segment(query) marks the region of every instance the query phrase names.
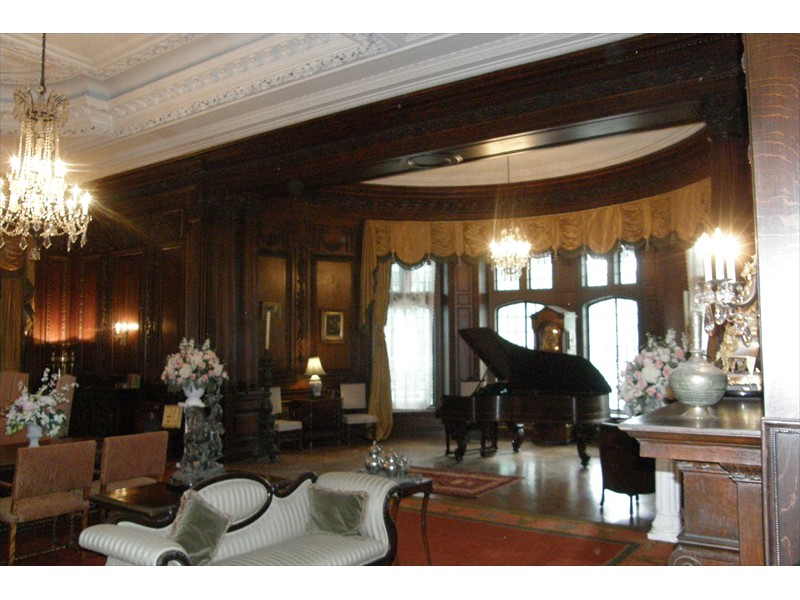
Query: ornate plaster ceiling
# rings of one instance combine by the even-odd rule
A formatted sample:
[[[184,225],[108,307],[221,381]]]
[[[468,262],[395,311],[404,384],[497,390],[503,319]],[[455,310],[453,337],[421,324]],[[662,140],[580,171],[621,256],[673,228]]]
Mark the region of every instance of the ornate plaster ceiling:
[[[459,34],[217,33],[195,34],[60,34],[47,35],[46,86],[70,99],[70,113],[62,143],[62,154],[76,173],[76,180],[83,182],[203,150],[263,132],[368,103],[497,70],[616,41],[634,34],[519,34],[483,33]],[[538,178],[605,166],[596,160],[601,155],[605,164],[628,160],[671,144],[694,132],[691,126],[534,151],[536,161],[523,166],[521,155],[511,158],[513,177]],[[18,124],[12,113],[14,88],[38,85],[40,73],[41,34],[4,33],[0,35],[0,132],[2,136],[1,171],[6,171],[8,155],[15,149]],[[406,178],[424,177],[417,185],[449,185],[456,177],[463,186],[466,178],[484,183],[506,182],[506,160],[493,160],[410,174]],[[405,184],[402,179],[394,178],[380,183]]]

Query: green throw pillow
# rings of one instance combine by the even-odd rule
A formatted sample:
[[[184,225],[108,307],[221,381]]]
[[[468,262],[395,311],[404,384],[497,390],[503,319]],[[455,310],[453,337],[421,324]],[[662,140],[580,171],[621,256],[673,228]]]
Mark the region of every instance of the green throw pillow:
[[[231,523],[231,517],[218,510],[210,504],[195,490],[190,489],[183,494],[180,507],[167,537],[181,545],[186,551],[193,565],[206,565],[211,562],[223,537]]]
[[[306,529],[307,533],[332,533],[345,536],[360,536],[360,530],[363,524],[368,495],[366,492],[354,492],[333,490],[313,483],[309,488],[310,511]]]

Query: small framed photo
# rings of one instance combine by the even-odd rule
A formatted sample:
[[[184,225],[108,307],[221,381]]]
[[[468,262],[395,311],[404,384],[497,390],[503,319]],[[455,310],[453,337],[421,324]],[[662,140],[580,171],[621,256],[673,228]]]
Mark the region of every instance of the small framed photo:
[[[181,406],[177,405],[165,405],[163,411],[162,424],[162,428],[167,429],[175,429],[180,428],[183,416],[183,410]]]
[[[344,311],[323,310],[321,314],[321,337],[323,341],[330,342],[344,342]]]

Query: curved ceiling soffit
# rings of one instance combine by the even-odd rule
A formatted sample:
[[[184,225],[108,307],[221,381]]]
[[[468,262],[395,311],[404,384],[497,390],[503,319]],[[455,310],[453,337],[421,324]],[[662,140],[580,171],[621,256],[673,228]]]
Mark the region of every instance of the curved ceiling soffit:
[[[381,214],[383,218],[418,218],[428,210],[449,214],[452,219],[488,218],[501,202],[507,205],[506,210],[520,211],[519,215],[531,216],[613,204],[636,199],[645,189],[651,195],[684,186],[707,176],[707,154],[708,146],[705,125],[697,124],[686,129],[685,134],[651,152],[625,162],[609,164],[602,168],[563,175],[555,178],[465,186],[391,186],[370,182],[334,187],[307,195],[304,199],[311,204],[336,202],[339,207],[367,214]],[[491,159],[495,163],[505,167],[505,160]]]

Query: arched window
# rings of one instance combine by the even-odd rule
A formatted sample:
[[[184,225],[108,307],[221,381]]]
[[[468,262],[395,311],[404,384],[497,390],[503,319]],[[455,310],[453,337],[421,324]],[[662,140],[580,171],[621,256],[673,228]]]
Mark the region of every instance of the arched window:
[[[609,395],[609,406],[612,411],[621,410],[617,388],[620,374],[627,362],[633,359],[639,350],[639,311],[637,301],[614,297],[593,302],[586,307],[586,329],[588,340],[588,359],[601,372],[613,390]]]
[[[502,337],[513,343],[526,348],[535,349],[535,337],[530,320],[530,316],[545,308],[543,304],[528,302],[519,302],[498,307],[496,311],[496,331]]]

